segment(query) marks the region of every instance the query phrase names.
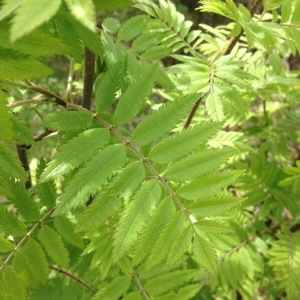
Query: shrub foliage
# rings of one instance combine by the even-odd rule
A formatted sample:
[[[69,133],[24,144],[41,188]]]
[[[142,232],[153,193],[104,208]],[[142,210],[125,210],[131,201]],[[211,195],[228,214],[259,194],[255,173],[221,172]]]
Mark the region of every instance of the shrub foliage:
[[[110,1],[106,0],[64,1],[28,0],[14,1],[2,0],[0,8],[0,155],[0,260],[0,299],[167,299],[257,299],[261,297],[295,299],[300,296],[300,274],[299,195],[300,188],[299,109],[300,83],[297,72],[289,69],[289,59],[298,54],[300,47],[300,2],[296,0],[254,0],[248,8],[231,0],[201,0],[198,8],[201,12],[222,15],[226,25],[194,24],[168,0]]]

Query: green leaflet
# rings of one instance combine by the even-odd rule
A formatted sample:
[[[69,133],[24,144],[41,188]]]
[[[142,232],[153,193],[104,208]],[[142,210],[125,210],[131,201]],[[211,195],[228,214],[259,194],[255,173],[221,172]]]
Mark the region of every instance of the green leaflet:
[[[7,177],[13,177],[17,179],[25,180],[27,179],[27,175],[26,171],[22,167],[20,162],[16,155],[7,145],[0,141],[0,159],[1,173],[5,173]]]
[[[28,222],[37,221],[40,217],[40,213],[38,207],[35,202],[32,198],[29,193],[25,188],[23,184],[19,182],[15,182],[11,180],[10,179],[11,190],[13,195],[10,199],[11,201],[25,220],[30,221]]]
[[[212,196],[217,194],[221,189],[226,187],[234,181],[238,176],[243,173],[239,171],[225,171],[221,173],[210,174],[200,179],[191,182],[178,189],[177,193],[184,198],[190,200],[197,200]]]
[[[10,298],[8,299],[13,299],[24,300],[28,299],[27,297],[25,288],[22,282],[15,272],[10,266],[6,266],[2,274],[2,278],[5,289],[7,294]]]
[[[198,95],[192,94],[191,95],[187,95],[166,105],[161,107],[158,111],[154,111],[151,115],[147,117],[137,126],[132,135],[132,141],[144,145],[149,143],[164,135],[176,126],[173,125],[180,122],[182,118],[184,118],[198,99]]]
[[[95,9],[94,4],[92,0],[65,0],[66,3],[72,15],[82,24],[92,31],[96,31],[96,24]]]
[[[47,21],[51,19],[59,9],[62,0],[53,0],[49,2],[48,0],[22,0],[16,10],[15,15],[12,20],[11,33],[11,40],[15,41]]]
[[[222,221],[216,220],[200,220],[193,224],[193,228],[194,227],[196,232],[200,235],[203,233],[215,234],[219,234],[231,232],[232,230],[228,225],[228,224]]]
[[[90,127],[92,123],[93,119],[92,117],[84,112],[78,111],[62,111],[58,112],[54,112],[47,115],[43,120],[43,126],[47,128],[47,129],[56,130],[63,133],[68,132],[75,132],[79,131],[81,132],[82,130]]]
[[[1,21],[12,13],[18,8],[22,1],[23,0],[6,0],[5,3],[0,4],[2,5],[0,12],[0,19]]]
[[[133,253],[133,264],[136,265],[143,261],[147,258],[153,247],[153,246],[157,241],[159,237],[159,233],[162,228],[165,228],[172,217],[175,213],[176,209],[171,197],[168,197],[161,201],[151,217],[147,223],[147,225],[140,234],[140,236],[136,243]],[[151,243],[148,242],[151,241]]]
[[[142,185],[140,189],[129,203],[120,219],[114,237],[114,241],[113,256],[116,261],[120,259],[133,245],[146,222],[150,217],[157,204],[160,199],[161,193],[161,189],[158,182],[155,180],[150,180]]]
[[[96,233],[94,236],[92,232],[92,237],[90,244],[87,245],[86,251],[88,252],[93,251],[93,257],[91,263],[91,269],[96,269],[100,274],[101,280],[104,280],[107,276],[111,268],[113,262],[112,259],[112,249],[111,236],[107,223],[102,226],[97,226],[95,231]]]
[[[213,245],[204,239],[200,237],[197,235],[195,235],[193,243],[193,256],[197,263],[211,273],[216,274],[217,272],[217,265],[216,254]]]
[[[124,93],[120,99],[117,106],[114,117],[114,122],[116,125],[120,125],[130,121],[134,118],[143,106],[147,98],[150,94],[157,76],[158,68],[159,68],[157,64],[150,65],[143,63],[140,68],[141,68],[140,74],[138,78],[134,81],[131,84],[128,88]]]
[[[107,130],[102,128],[94,128],[83,132],[78,135],[65,143],[59,148],[59,152],[56,153],[55,158],[47,167],[42,174],[40,180],[42,182],[50,180],[68,173],[82,164],[86,161],[92,159],[96,152],[102,148],[109,142],[110,136]]]
[[[206,106],[207,110],[211,117],[214,121],[222,121],[224,120],[223,105],[222,106],[220,95],[216,92],[211,92],[207,95],[206,100]]]
[[[164,176],[172,180],[184,182],[185,181],[195,180],[196,179],[203,175],[214,171],[231,156],[237,152],[233,149],[219,149],[215,150],[211,149],[200,149],[187,157],[175,162],[169,166],[164,174]]]
[[[178,300],[187,299],[185,300],[191,299],[195,299],[194,296],[198,293],[201,288],[201,284],[200,286],[199,283],[195,283],[197,284],[190,284],[183,287],[178,290],[177,292],[173,291],[169,293],[164,295],[160,295],[159,298],[154,298],[154,300]]]
[[[0,79],[12,79],[16,80],[20,79],[29,79],[41,77],[49,75],[52,73],[52,70],[41,63],[34,59],[29,58],[25,56],[18,56],[17,53],[13,53],[10,49],[10,51],[0,48],[0,67],[1,71],[0,75]]]
[[[47,260],[44,252],[38,242],[31,238],[25,243],[25,244],[20,251],[16,253],[13,259],[13,263],[12,264],[14,269],[20,278],[25,283],[27,287],[35,288],[40,285],[45,283],[48,277],[49,271]]]
[[[34,143],[34,140],[31,132],[27,125],[15,115],[14,116],[13,114],[11,119],[13,128],[14,139],[18,144],[23,145],[30,145]]]
[[[42,204],[48,208],[51,208],[55,206],[55,204],[57,197],[56,186],[53,180],[42,183],[39,180],[43,171],[45,170],[46,166],[46,162],[44,158],[41,158],[38,164],[36,172],[36,178],[38,181],[36,185],[37,191],[40,198]]]
[[[29,239],[21,250],[22,255],[18,257],[24,262],[21,263],[21,267],[17,267],[17,264],[13,263],[14,266],[17,271],[18,275],[22,272],[27,273],[27,280],[25,280],[26,284],[33,285],[44,284],[48,277],[49,271],[47,259],[45,254],[41,246],[38,242],[33,239]],[[24,265],[23,265],[25,261],[25,269],[23,269]]]
[[[148,157],[156,162],[161,163],[167,163],[171,161],[177,160],[179,158],[183,157],[201,145],[205,145],[207,141],[221,127],[221,123],[213,122],[207,122],[189,128],[181,131],[173,136],[169,136],[165,138],[152,148],[148,156]]]
[[[173,243],[166,259],[165,264],[167,266],[171,266],[177,262],[183,255],[186,251],[190,245],[192,240],[193,234],[193,230],[190,226],[185,228],[184,228],[180,233],[175,239]]]
[[[0,26],[0,46],[4,48],[13,50],[25,54],[36,57],[45,56],[51,56],[57,54],[64,54],[68,49],[68,47],[58,39],[51,35],[47,33],[40,30],[36,30],[14,42],[14,43],[10,41],[8,24],[2,23]]]
[[[144,285],[144,289],[148,292],[155,297],[160,296],[170,291],[175,290],[187,284],[192,282],[196,282],[202,278],[202,273],[197,270],[181,270],[168,273],[151,279]]]
[[[120,276],[122,277],[118,277],[115,279],[109,284],[108,284],[101,289],[99,291],[92,299],[93,300],[107,300],[118,299],[126,292],[129,287],[131,281],[130,277],[126,276]]]
[[[147,261],[147,267],[150,268],[161,263],[168,255],[172,246],[174,242],[174,237],[178,236],[185,225],[185,219],[183,214],[179,211],[174,215],[173,216],[171,220],[168,224],[163,230],[153,247],[150,255]]]
[[[78,248],[82,249],[84,246],[83,240],[81,236],[77,233],[73,232],[75,231],[75,224],[70,221],[66,216],[57,216],[55,217],[54,218],[54,225],[57,231],[62,238],[68,243]]]
[[[0,253],[3,253],[11,251],[14,249],[14,245],[8,240],[6,238],[0,237]]]
[[[118,198],[121,197],[127,199],[132,195],[133,191],[137,189],[144,180],[145,174],[145,170],[143,164],[140,162],[133,162],[122,169],[120,173],[115,176],[113,181],[107,186],[105,191],[99,193],[93,201],[91,205],[84,211],[82,215],[79,219],[77,227],[77,231],[86,231],[95,227],[100,224],[103,224],[108,218],[113,216],[120,207],[120,202]]]
[[[5,141],[3,142],[9,143],[13,141],[13,132],[12,121],[12,117],[6,104],[6,102],[2,92],[0,92],[0,129],[1,127],[0,136],[0,141]]]
[[[60,198],[59,197],[60,202],[54,215],[60,214],[68,208],[75,207],[87,200],[92,195],[99,191],[112,175],[113,172],[115,171],[125,163],[126,153],[123,145],[115,144],[117,145],[111,145],[100,151],[77,172],[63,192]]]
[[[112,104],[116,97],[117,92],[120,88],[121,79],[126,75],[121,72],[122,68],[122,62],[118,62],[111,66],[109,66],[105,73],[101,73],[98,77],[95,84],[95,94],[97,110],[100,113],[104,111],[109,108]]]
[[[39,231],[38,236],[39,241],[40,241],[47,253],[51,258],[54,262],[56,264],[63,267],[68,267],[69,263],[69,254],[66,248],[59,235],[52,229],[48,226],[47,225],[43,225]]]
[[[198,201],[186,207],[188,211],[197,216],[202,217],[213,216],[221,214],[241,204],[241,199],[233,196],[229,194],[218,194],[218,196],[211,197],[204,199]]]
[[[7,235],[11,235],[15,237],[19,237],[25,235],[26,233],[26,229],[25,225],[14,216],[12,212],[10,212],[5,208],[1,205],[0,208],[0,225],[1,231],[5,233]]]
[[[132,0],[113,0],[115,1],[107,0],[95,0],[95,5],[100,11],[107,12],[111,12],[120,9],[128,7],[132,4]]]
[[[131,18],[126,21],[120,29],[118,33],[118,38],[123,41],[127,42],[134,39],[136,37],[141,34],[146,26],[148,21],[149,21],[149,16],[145,15],[139,15]]]
[[[77,224],[76,231],[80,232],[89,230],[94,228],[101,224],[105,223],[109,217],[113,216],[120,206],[120,202],[114,196],[109,193],[102,193],[100,192],[93,201],[91,205],[85,210],[79,219]]]

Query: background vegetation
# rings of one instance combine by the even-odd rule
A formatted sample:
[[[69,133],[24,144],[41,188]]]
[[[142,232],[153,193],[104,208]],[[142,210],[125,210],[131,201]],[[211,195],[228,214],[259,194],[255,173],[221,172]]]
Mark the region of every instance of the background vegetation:
[[[0,5],[0,249],[0,299],[298,299],[300,295],[300,245],[299,222],[300,162],[299,133],[300,123],[299,96],[300,2],[296,0],[235,1],[205,0],[200,1],[96,0],[18,0],[1,0]]]

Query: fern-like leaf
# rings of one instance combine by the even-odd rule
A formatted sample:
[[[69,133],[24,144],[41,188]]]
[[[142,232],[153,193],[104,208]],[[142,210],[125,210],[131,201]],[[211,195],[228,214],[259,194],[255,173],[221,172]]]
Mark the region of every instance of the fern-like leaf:
[[[93,300],[105,300],[118,299],[126,292],[129,287],[130,283],[130,278],[126,276],[116,277],[110,284],[108,284],[101,289],[99,291],[92,299]]]
[[[65,0],[66,3],[72,15],[82,24],[92,31],[96,31],[96,24],[95,9],[94,4],[92,0]]]
[[[205,145],[207,141],[220,127],[222,123],[203,123],[196,126],[190,127],[187,129],[175,134],[176,135],[164,138],[161,142],[154,146],[151,150],[148,157],[153,160],[160,163],[167,163],[171,161],[174,161],[186,155],[193,150],[197,148],[201,145]]]
[[[217,270],[217,267],[216,254],[212,245],[212,244],[197,235],[196,235],[193,242],[193,256],[197,263],[211,273],[216,274]]]
[[[83,132],[78,135],[62,145],[56,155],[54,160],[50,163],[42,174],[40,180],[42,182],[48,181],[49,179],[53,179],[68,173],[72,170],[76,168],[86,161],[90,160],[94,155],[98,151],[106,145],[109,141],[110,136],[107,130],[99,128],[95,128]]]
[[[217,173],[208,175],[200,179],[191,182],[187,184],[182,187],[177,191],[179,195],[186,199],[191,200],[197,200],[212,196],[217,194],[220,190],[220,189],[225,187],[232,182],[242,173],[238,171],[227,171],[229,172]]]
[[[83,202],[88,200],[89,196],[94,194],[101,189],[102,185],[104,185],[112,175],[113,172],[115,171],[125,163],[126,151],[122,145],[117,144],[115,145],[110,145],[96,155],[80,169],[72,179],[60,198],[60,202],[55,213],[56,215],[61,213],[68,208],[75,207]]]
[[[200,200],[188,206],[187,205],[188,212],[189,211],[194,215],[201,217],[213,216],[224,213],[225,212],[241,204],[241,199],[240,199],[229,194],[218,194],[218,196],[216,197],[211,197],[203,199]]]
[[[147,117],[137,126],[132,135],[132,141],[144,145],[155,140],[170,131],[174,126],[174,124],[179,123],[191,108],[197,100],[198,96],[193,94],[185,96],[180,99],[161,107],[158,111],[154,111],[151,115]]]
[[[48,226],[47,225],[43,225],[38,234],[38,238],[42,244],[48,254],[55,263],[61,266],[66,267],[68,266],[69,262],[69,254],[66,248],[59,235],[52,229]]]
[[[14,269],[17,273],[21,280],[25,283],[27,287],[34,288],[40,285],[45,283],[48,277],[49,270],[46,257],[44,252],[41,246],[38,242],[33,239],[29,239],[19,252],[15,256],[12,263]]]
[[[90,127],[92,123],[93,119],[91,116],[83,112],[77,111],[61,111],[59,112],[55,112],[47,115],[43,120],[43,126],[49,129],[54,130],[58,130],[58,131],[63,133],[74,132],[80,132],[85,129]]]
[[[20,279],[12,268],[8,266],[7,265],[2,274],[2,278],[4,286],[5,286],[5,290],[7,294],[10,299],[18,299],[23,300],[27,299],[26,295],[26,291],[25,287]]]
[[[132,120],[133,117],[136,116],[139,111],[142,107],[146,99],[152,91],[153,86],[156,79],[158,66],[154,64],[148,66],[144,64],[141,68],[144,70],[136,80],[129,87],[125,92],[121,98],[117,106],[114,117],[114,124],[120,125]]]
[[[4,207],[0,206],[0,225],[1,231],[8,235],[13,235],[11,236],[19,237],[26,234],[26,228],[24,224],[20,221],[10,212],[6,209]]]
[[[116,232],[114,236],[114,247],[113,251],[114,259],[118,260],[131,248],[138,237],[139,232],[141,231],[147,220],[148,220],[156,206],[156,204],[160,199],[161,194],[161,190],[159,185],[156,180],[150,180],[143,185],[130,202],[124,213],[121,217]]]
[[[46,0],[22,0],[19,5],[15,12],[15,15],[12,20],[11,35],[11,40],[15,41],[39,26],[53,17],[58,10],[61,4],[61,0],[54,0],[50,2]]]
[[[4,96],[2,92],[0,92],[0,128],[2,128],[1,132],[0,133],[0,141],[2,141],[8,143],[12,142],[13,138],[13,133],[12,118],[8,108],[5,101]]]
[[[212,172],[215,170],[231,156],[235,153],[235,150],[229,149],[214,150],[208,149],[201,149],[185,158],[171,164],[167,169],[164,176],[170,179],[177,181],[181,181],[194,180],[207,173]]]
[[[166,227],[169,222],[176,211],[176,209],[171,197],[168,197],[162,200],[147,223],[147,225],[141,233],[139,238],[135,246],[133,253],[133,264],[137,265],[146,259],[151,251],[154,245],[157,241],[159,237],[159,233],[161,229]],[[151,243],[148,242],[151,241]]]
[[[196,282],[201,279],[202,275],[198,270],[179,270],[181,271],[176,271],[165,274],[162,275],[149,280],[144,286],[145,290],[155,297],[162,296],[169,291],[176,290],[181,287],[187,284],[192,282]]]
[[[157,241],[154,245],[150,255],[147,261],[147,267],[149,268],[155,266],[159,264],[167,257],[174,242],[174,237],[178,235],[184,227],[185,225],[185,220],[184,216],[182,212],[178,212],[174,215],[173,215],[172,219],[168,224],[162,231]]]

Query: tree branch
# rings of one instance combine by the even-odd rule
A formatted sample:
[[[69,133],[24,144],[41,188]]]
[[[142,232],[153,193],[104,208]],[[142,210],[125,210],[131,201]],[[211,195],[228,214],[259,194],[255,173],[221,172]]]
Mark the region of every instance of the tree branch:
[[[31,229],[19,242],[3,263],[1,264],[0,268],[0,272],[1,272],[3,268],[7,265],[14,255],[18,252],[20,248],[30,237],[41,224],[53,214],[56,209],[56,207],[54,207],[46,213]]]
[[[19,159],[23,167],[27,173],[27,180],[25,184],[25,188],[28,189],[32,187],[31,177],[30,172],[29,161],[28,163],[27,149],[21,145],[17,145],[17,150]]]
[[[34,91],[47,97],[47,98],[54,99],[56,104],[61,106],[66,107],[66,103],[67,104],[64,99],[57,95],[43,88],[32,84],[27,82],[28,83],[20,83],[9,80],[4,79],[0,81],[8,85],[14,86],[22,89]]]
[[[237,43],[242,35],[243,35],[244,31],[242,30],[238,36],[234,37],[230,40],[228,45],[225,50],[223,54],[223,56],[230,54],[234,47]],[[184,123],[184,128],[187,129],[190,125],[198,108],[200,103],[202,100],[204,96],[202,96],[196,103],[192,109],[189,115],[186,120],[185,125]],[[249,10],[249,11],[252,17],[253,16],[260,5],[262,1],[263,0],[254,0],[254,1]]]
[[[85,64],[84,77],[83,98],[83,102],[82,106],[87,109],[91,109],[91,101],[93,90],[93,79],[95,67],[95,54],[91,51],[89,49],[85,48]]]
[[[79,278],[73,274],[67,271],[65,271],[61,269],[54,266],[49,265],[48,267],[53,270],[57,272],[65,275],[69,277],[80,284],[86,288],[93,294],[97,293],[95,292],[97,291],[90,286],[84,282]]]

